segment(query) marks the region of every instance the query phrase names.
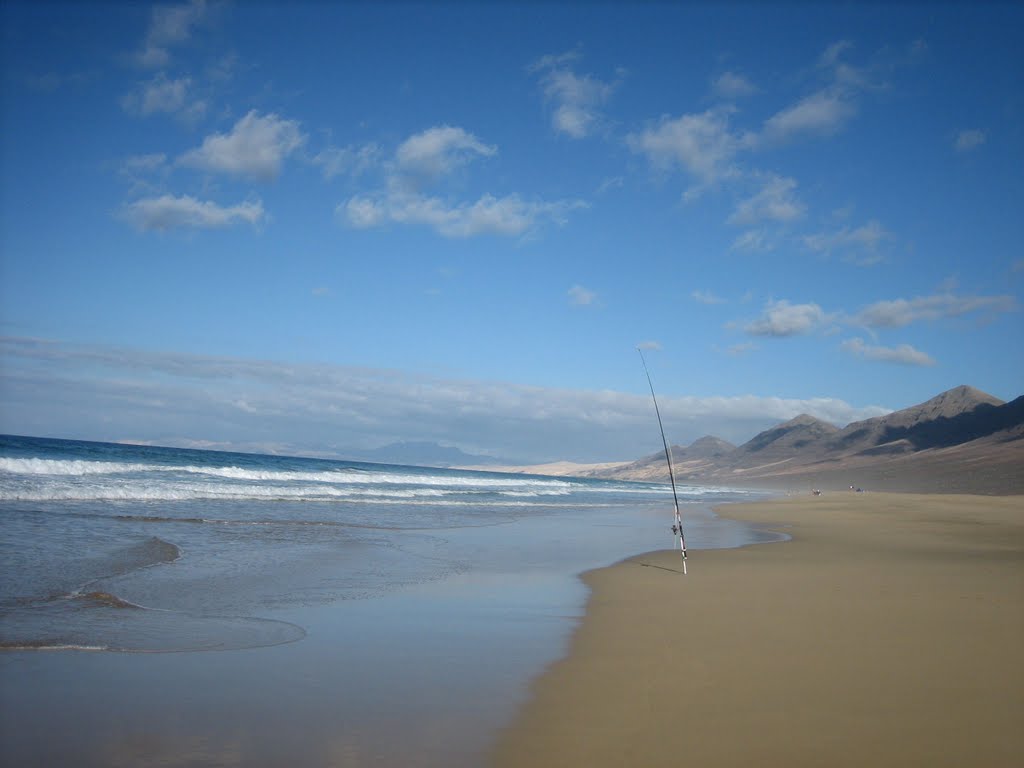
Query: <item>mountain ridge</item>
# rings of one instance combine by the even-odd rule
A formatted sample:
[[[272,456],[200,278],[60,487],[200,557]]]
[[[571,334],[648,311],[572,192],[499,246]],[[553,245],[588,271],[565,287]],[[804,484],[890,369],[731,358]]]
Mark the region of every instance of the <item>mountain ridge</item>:
[[[345,452],[345,457],[350,460],[401,465],[447,467],[470,464],[482,466],[503,463],[494,457],[466,453],[456,446],[447,446],[429,441],[403,441],[389,444],[375,449],[349,450]]]
[[[1007,403],[974,387],[962,384],[914,406],[839,427],[804,413],[763,431],[738,447],[712,436],[704,436],[689,446],[671,446],[676,480],[696,484],[773,488],[869,486],[881,490],[988,493],[1024,493],[1024,395]],[[578,466],[575,475],[617,480],[668,481],[668,471],[663,451],[635,460],[586,469]]]

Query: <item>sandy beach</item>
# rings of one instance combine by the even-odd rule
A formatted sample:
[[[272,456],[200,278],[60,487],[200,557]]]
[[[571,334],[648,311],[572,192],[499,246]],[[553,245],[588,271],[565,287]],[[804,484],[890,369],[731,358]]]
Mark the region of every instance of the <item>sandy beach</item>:
[[[574,636],[568,656],[551,667],[534,685],[531,701],[499,739],[491,761],[496,767],[579,766],[1015,766],[1024,764],[1024,497],[838,493],[726,507],[719,514],[789,532],[792,541],[691,554],[685,578],[675,551],[646,554],[584,576],[592,591],[583,623]]]

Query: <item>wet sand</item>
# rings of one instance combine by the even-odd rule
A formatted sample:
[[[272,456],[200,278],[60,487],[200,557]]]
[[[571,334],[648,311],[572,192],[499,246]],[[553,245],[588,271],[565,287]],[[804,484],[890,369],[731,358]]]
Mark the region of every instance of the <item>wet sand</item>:
[[[718,513],[791,533],[792,541],[691,554],[685,578],[676,552],[652,553],[585,575],[592,592],[583,623],[574,636],[568,657],[552,666],[535,684],[531,701],[499,739],[491,763],[499,768],[557,766],[882,766],[1024,766],[1024,497],[836,493],[722,508]]]

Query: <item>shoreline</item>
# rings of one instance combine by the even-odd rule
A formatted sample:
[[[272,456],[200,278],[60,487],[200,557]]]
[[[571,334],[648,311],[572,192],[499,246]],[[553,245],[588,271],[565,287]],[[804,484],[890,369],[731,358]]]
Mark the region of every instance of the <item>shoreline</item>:
[[[221,599],[249,598],[247,617],[283,621],[304,628],[304,641],[282,645],[166,653],[8,651],[1,654],[0,763],[99,766],[157,763],[265,766],[388,765],[480,768],[496,735],[528,698],[530,683],[565,652],[584,611],[588,593],[578,574],[671,541],[661,496],[601,493],[572,504],[537,507],[526,514],[495,515],[484,525],[448,525],[417,531],[397,531],[402,546],[368,544],[349,550],[324,547],[290,560],[267,558],[282,595],[307,585],[354,584],[369,592],[375,582],[342,580],[388,568],[395,588],[345,599],[304,600],[301,593],[282,603],[255,602],[240,582]],[[166,539],[179,543],[184,556],[172,564],[93,584],[124,601],[163,609],[151,614],[102,603],[78,601],[94,622],[139,624],[132,637],[167,639],[171,634],[147,629],[147,614],[171,622],[175,638],[208,640],[189,605],[192,593],[170,588],[190,581],[189,559],[204,552],[231,555],[222,543],[196,537],[212,528],[191,525],[167,529]],[[714,518],[711,501],[689,500],[689,533],[705,545],[726,547],[760,537],[744,525]],[[443,566],[419,580],[419,560]],[[124,535],[149,535],[154,523],[146,522]]]
[[[531,686],[531,697],[516,719],[501,732],[490,755],[493,766],[668,766],[695,759],[702,765],[953,765],[1004,766],[1024,763],[1024,566],[1024,497],[840,493],[726,505],[714,511],[723,517],[786,533],[791,539],[766,547],[695,551],[689,559],[690,575],[682,577],[677,550],[648,553],[582,575],[591,591],[583,621],[574,633],[567,656],[549,667]]]

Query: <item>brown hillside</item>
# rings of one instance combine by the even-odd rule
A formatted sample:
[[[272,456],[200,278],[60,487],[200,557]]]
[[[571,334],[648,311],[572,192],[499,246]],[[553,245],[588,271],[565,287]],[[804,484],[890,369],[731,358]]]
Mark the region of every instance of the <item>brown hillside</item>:
[[[805,414],[762,432],[738,448],[713,455],[687,456],[688,449],[673,449],[677,480],[696,484],[799,488],[803,486],[847,489],[850,485],[890,490],[992,493],[1024,493],[1024,396],[1008,403],[974,388],[961,385],[920,404],[880,417],[853,423],[842,429]],[[601,472],[599,476],[631,480],[668,480],[663,453],[658,453],[638,462]]]

